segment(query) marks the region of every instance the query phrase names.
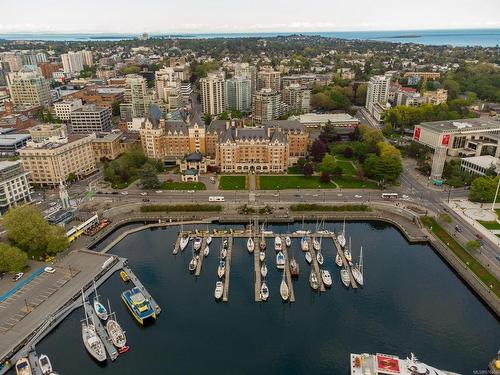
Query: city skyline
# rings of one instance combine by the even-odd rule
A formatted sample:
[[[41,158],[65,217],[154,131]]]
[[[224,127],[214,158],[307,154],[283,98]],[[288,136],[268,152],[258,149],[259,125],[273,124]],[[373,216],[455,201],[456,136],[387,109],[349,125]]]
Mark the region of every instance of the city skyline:
[[[65,9],[71,9],[71,18],[61,18],[59,1],[50,0],[40,8],[35,0],[28,0],[14,7],[5,7],[0,33],[26,33],[35,32],[58,33],[220,33],[285,32],[372,31],[495,28],[500,27],[500,22],[496,16],[500,10],[500,3],[493,0],[479,0],[473,4],[456,7],[452,0],[443,0],[438,3],[428,0],[421,1],[418,7],[401,4],[394,0],[390,0],[383,3],[364,0],[359,1],[355,9],[351,4],[321,0],[313,5],[303,0],[266,2],[259,0],[246,4],[224,0],[207,3],[200,0],[190,0],[187,4],[179,0],[173,0],[167,4],[157,0],[146,0],[140,5],[145,17],[137,18],[138,7],[112,0],[104,3],[93,0],[84,3],[72,0],[65,3]],[[188,7],[190,12],[181,12]]]

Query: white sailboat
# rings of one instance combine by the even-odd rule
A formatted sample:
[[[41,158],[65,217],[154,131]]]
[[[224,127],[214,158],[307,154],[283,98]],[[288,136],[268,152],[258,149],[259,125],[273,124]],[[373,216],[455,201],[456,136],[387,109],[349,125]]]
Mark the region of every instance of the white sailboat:
[[[309,247],[308,238],[307,236],[303,236],[301,239],[301,247],[302,251],[306,252],[309,251]]]
[[[211,237],[213,236],[209,235],[208,236],[206,240],[206,245],[210,245],[210,242],[211,244],[213,238]],[[208,228],[207,231],[208,233]]]
[[[118,349],[119,353],[123,353],[130,349],[126,345],[127,340],[126,337],[125,332],[122,328],[117,321],[115,313],[110,313],[110,317],[106,323],[105,328],[114,346]],[[108,302],[108,307],[111,312],[111,309],[109,305],[109,300]]]
[[[323,265],[324,261],[324,258],[321,251],[321,246],[320,244],[320,248],[316,254],[316,258],[318,263],[321,265]]]
[[[225,274],[225,261],[221,258],[220,257],[217,273],[219,278],[222,278]]]
[[[216,287],[214,292],[214,296],[216,300],[220,300],[222,297],[223,293],[224,285],[222,281],[217,281],[216,283]]]
[[[194,239],[193,246],[193,247],[196,252],[200,250],[201,248],[202,243],[202,239],[201,237],[197,237]]]
[[[51,375],[54,373],[53,370],[52,365],[48,356],[44,354],[41,354],[39,358],[39,362],[40,368],[42,372],[42,375]]]
[[[342,267],[343,263],[342,258],[339,252],[337,250],[337,253],[335,259],[336,264],[340,267]]]
[[[263,262],[260,269],[261,276],[264,278],[267,276],[268,270],[266,265],[267,264]]]
[[[319,282],[316,273],[315,274],[314,270],[311,270],[309,279],[310,285],[313,290],[317,290],[319,286]]]
[[[265,281],[263,281],[261,287],[260,294],[262,302],[263,301],[267,301],[267,300],[269,297],[269,290]]]
[[[285,259],[284,255],[282,251],[279,251],[276,255],[276,267],[279,269],[284,269],[285,265]]]
[[[342,268],[340,272],[341,278],[342,283],[347,287],[349,287],[350,283],[350,279],[349,272],[346,268]]]
[[[288,247],[292,246],[291,245],[291,238],[288,236],[286,236],[285,239],[285,245]]]
[[[225,259],[227,255],[227,251],[226,247],[223,247],[220,252],[220,255],[222,259]]]
[[[351,245],[351,239],[350,237],[349,243],[349,247],[345,247],[344,251],[344,255],[346,259],[349,264],[352,264],[352,260]]]
[[[207,245],[204,250],[203,253],[203,254],[206,258],[209,254],[210,250],[208,245]]]
[[[341,232],[337,237],[337,239],[341,247],[345,247],[346,243],[345,230],[345,218],[344,221],[342,234]]]
[[[315,238],[313,238],[312,242],[314,250],[319,251],[321,250],[321,245],[319,241]]]
[[[104,345],[102,341],[95,331],[95,327],[94,322],[90,323],[86,309],[86,305],[82,290],[82,296],[85,315],[85,319],[82,323],[82,339],[85,347],[91,356],[98,361],[101,362],[105,361],[107,357]]]
[[[305,258],[308,264],[311,264],[312,260],[312,256],[310,252],[306,252],[305,254]]]
[[[247,249],[249,253],[252,253],[254,251],[255,245],[254,241],[252,237],[249,237],[247,241]]]
[[[327,270],[322,269],[321,272],[320,270],[322,280],[326,287],[331,287],[332,283],[332,280],[330,272]]]
[[[286,282],[285,277],[285,272],[283,272],[282,280],[280,286],[280,294],[283,301],[287,301],[289,297],[289,288]]]
[[[94,292],[93,307],[96,314],[101,320],[105,321],[108,317],[108,312],[105,307],[99,300],[96,287],[95,280],[94,282]]]
[[[276,236],[274,240],[274,243],[275,251],[281,251],[282,249],[282,241],[280,236]]]
[[[180,240],[179,245],[181,251],[183,251],[187,246],[189,242],[189,236],[187,234],[183,234]]]
[[[192,273],[194,272],[197,266],[198,262],[198,256],[193,256],[190,261],[189,263],[188,270]]]
[[[265,260],[265,253],[264,251],[260,251],[259,256],[259,258],[261,262]]]
[[[355,280],[359,285],[363,286],[364,281],[363,276],[363,260],[362,255],[363,249],[361,245],[359,260],[359,263],[351,268],[352,275]]]

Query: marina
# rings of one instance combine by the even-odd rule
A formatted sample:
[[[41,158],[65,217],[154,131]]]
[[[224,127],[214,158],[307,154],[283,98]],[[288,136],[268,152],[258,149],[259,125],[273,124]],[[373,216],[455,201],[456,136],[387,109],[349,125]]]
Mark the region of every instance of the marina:
[[[289,258],[287,246],[283,246],[283,251],[285,258],[285,267],[283,271],[285,274],[286,282],[288,286],[289,290],[289,301],[293,303],[294,301],[295,303],[295,295],[293,286],[291,273],[290,268],[290,260]],[[285,243],[285,239],[283,236],[283,243]]]
[[[97,315],[94,310],[91,304],[87,301],[85,301],[85,309],[87,313],[95,328],[95,331],[101,340],[104,345],[107,355],[111,360],[111,361],[115,361],[119,354],[118,351],[113,344],[106,331],[103,325],[101,319]]]

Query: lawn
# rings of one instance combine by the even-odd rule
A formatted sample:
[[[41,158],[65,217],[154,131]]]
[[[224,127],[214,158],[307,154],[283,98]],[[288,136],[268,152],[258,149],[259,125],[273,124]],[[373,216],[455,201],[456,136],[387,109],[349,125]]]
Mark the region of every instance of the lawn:
[[[206,187],[204,183],[198,182],[165,182],[161,184],[160,189],[165,190],[206,190]]]
[[[500,297],[500,282],[470,254],[447,232],[431,217],[425,217],[421,220],[428,228],[432,230],[433,234],[441,240],[459,259],[471,269],[486,286],[492,285],[492,290],[496,295]]]
[[[370,180],[362,181],[356,177],[350,176],[343,176],[339,178],[337,177],[333,177],[332,180],[339,185],[340,188],[344,188],[351,189],[355,188],[360,189],[366,188],[367,189],[381,189],[376,182]]]
[[[495,221],[488,222],[486,221],[479,221],[481,225],[482,225],[486,228],[490,230],[500,230],[500,224]]]
[[[349,161],[345,161],[337,160],[336,162],[338,166],[342,168],[344,176],[345,175],[356,175],[356,171],[357,171],[353,164]]]
[[[301,167],[297,166],[290,166],[292,167],[288,167],[287,173],[290,174],[301,174],[303,173],[303,169]]]
[[[335,159],[338,161],[353,161],[354,159],[353,157],[349,158],[346,157],[342,154],[334,154]]]
[[[321,182],[319,176],[288,176],[258,176],[259,182],[259,188],[262,190],[271,190],[294,189],[316,189],[321,188],[325,189],[330,188],[336,188],[336,185],[332,183],[325,183]]]
[[[224,190],[241,190],[245,189],[246,181],[246,176],[221,176],[220,178],[219,185],[219,189]]]

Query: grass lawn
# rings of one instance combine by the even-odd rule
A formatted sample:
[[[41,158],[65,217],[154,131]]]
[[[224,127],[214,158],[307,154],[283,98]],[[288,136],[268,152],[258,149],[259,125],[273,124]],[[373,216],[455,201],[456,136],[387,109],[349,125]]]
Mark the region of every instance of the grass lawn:
[[[428,228],[432,230],[433,234],[440,239],[443,243],[447,244],[447,246],[464,264],[468,264],[468,266],[486,286],[493,285],[492,290],[496,295],[500,297],[500,282],[470,254],[447,232],[431,217],[425,217],[421,220]]]
[[[303,173],[302,168],[301,168],[297,166],[290,166],[292,167],[288,167],[287,173],[292,174],[301,174]]]
[[[479,221],[481,225],[482,225],[486,228],[492,230],[492,229],[496,230],[500,230],[500,224],[494,221],[489,222],[485,221]]]
[[[111,187],[114,189],[123,189],[127,188],[130,184],[139,179],[139,176],[137,175],[132,175],[134,176],[129,177],[128,181],[124,182],[111,182]]]
[[[353,164],[349,161],[343,161],[337,160],[337,165],[342,168],[344,176],[345,175],[355,175],[356,173],[356,169]]]
[[[301,189],[319,189],[336,188],[335,184],[331,183],[325,183],[321,182],[319,176],[288,176],[258,176],[259,182],[259,189],[264,190],[271,190],[294,189],[300,188]]]
[[[343,176],[339,178],[335,177],[332,178],[333,181],[338,184],[340,188],[346,188],[350,189],[354,188],[361,189],[365,188],[368,189],[380,189],[376,182],[368,180],[364,181],[359,180],[357,177],[349,176]]]
[[[338,161],[354,161],[354,158],[353,157],[349,158],[346,157],[342,154],[334,154],[335,159]]]
[[[241,190],[245,189],[245,180],[246,182],[245,176],[221,176],[220,178],[219,185],[219,189],[224,190]]]
[[[161,184],[160,189],[167,190],[206,190],[206,187],[204,183],[198,182],[165,182]]]

